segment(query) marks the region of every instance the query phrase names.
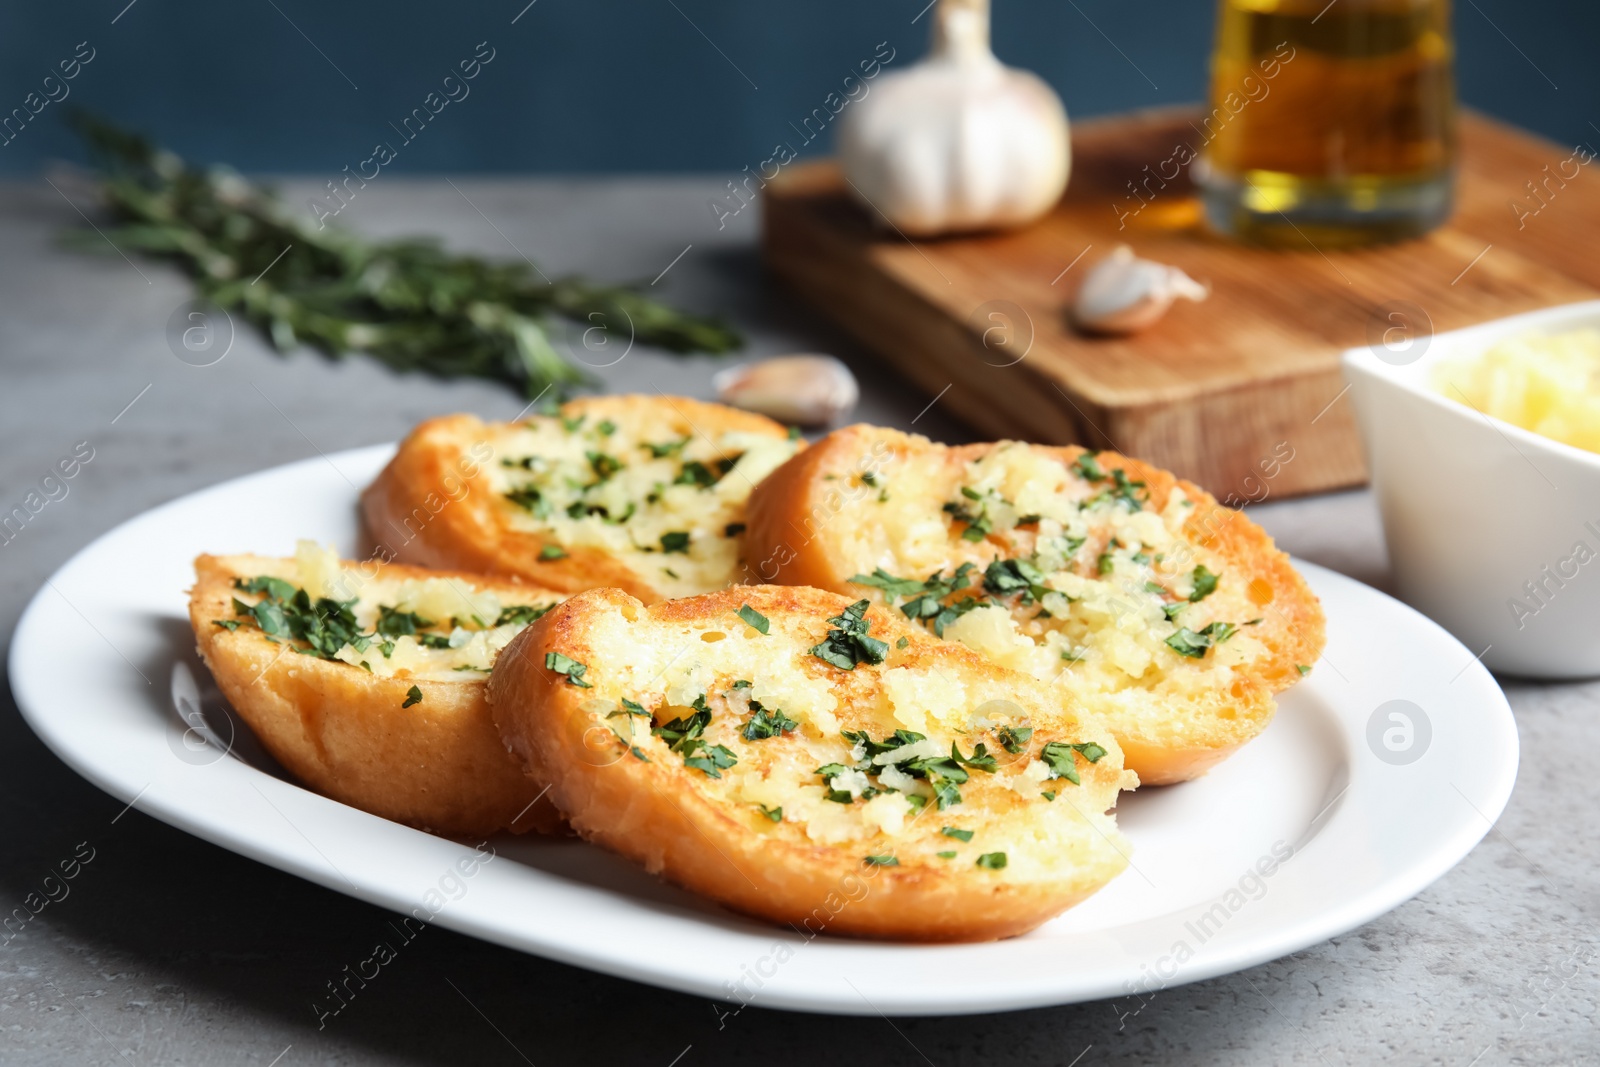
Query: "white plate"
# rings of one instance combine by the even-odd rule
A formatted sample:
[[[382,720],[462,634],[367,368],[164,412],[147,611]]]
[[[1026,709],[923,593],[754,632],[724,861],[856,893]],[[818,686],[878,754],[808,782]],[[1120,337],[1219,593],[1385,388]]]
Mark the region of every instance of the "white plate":
[[[943,1014],[1014,1009],[1110,997],[1131,1013],[1154,989],[1226,973],[1281,956],[1359,926],[1410,898],[1460,860],[1486,832],[1511,795],[1519,755],[1515,724],[1499,687],[1468,650],[1424,617],[1378,592],[1327,570],[1301,565],[1328,611],[1328,654],[1309,678],[1285,696],[1276,720],[1260,738],[1201,781],[1124,796],[1119,819],[1134,847],[1132,867],[1088,902],[1026,937],[982,945],[907,946],[815,937],[743,919],[652,879],[622,861],[574,840],[495,839],[495,858],[456,869],[472,849],[343,806],[289,783],[240,733],[225,753],[233,728],[193,655],[185,608],[193,556],[205,551],[289,554],[298,537],[314,537],[353,554],[360,544],[354,498],[393,452],[386,445],[288,465],[192,494],[131,520],[84,549],[38,592],[19,624],[10,657],[11,685],[31,727],[62,759],[91,781],[139,810],[229,849],[353,896],[514,948],[672,989],[761,1006],[844,1013]],[[197,746],[175,705],[193,716],[197,698],[222,747]]]

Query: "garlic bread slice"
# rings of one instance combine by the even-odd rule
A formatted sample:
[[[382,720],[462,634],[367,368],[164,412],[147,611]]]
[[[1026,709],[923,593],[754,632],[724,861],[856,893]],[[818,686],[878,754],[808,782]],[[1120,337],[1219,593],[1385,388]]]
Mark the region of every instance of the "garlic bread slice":
[[[1171,783],[1198,776],[1266,728],[1274,712],[1274,694],[1297,681],[1320,656],[1325,626],[1318,599],[1264,531],[1190,482],[1118,454],[1009,441],[948,447],[890,429],[854,425],[830,434],[771,474],[750,501],[745,553],[760,580],[815,586],[892,607],[934,633],[980,651],[994,663],[1025,672],[1106,720],[1143,784]]]
[[[804,443],[775,421],[724,406],[667,396],[614,396],[574,399],[553,415],[536,415],[515,423],[485,423],[467,414],[438,418],[418,425],[361,500],[369,534],[399,561],[427,566],[515,576],[567,593],[602,586],[620,587],[647,601],[708,591],[741,580],[738,548],[748,493]]]
[[[485,702],[485,683],[497,655],[521,628],[560,601],[562,595],[533,585],[382,563],[342,561],[333,553],[303,541],[295,558],[199,556],[188,609],[200,652],[225,697],[273,757],[308,788],[376,815],[442,834],[484,836],[506,829],[551,831],[561,828],[559,815],[504,750]]]
[[[913,941],[974,941],[1020,935],[1090,895],[1125,868],[1127,848],[1110,813],[1120,790],[1137,784],[1104,726],[1065,707],[1056,694],[1030,677],[1002,669],[960,645],[940,641],[894,613],[816,589],[751,585],[647,606],[617,589],[580,592],[521,633],[504,652],[489,685],[495,719],[506,743],[581,835],[644,865],[649,870],[740,911],[804,930]]]

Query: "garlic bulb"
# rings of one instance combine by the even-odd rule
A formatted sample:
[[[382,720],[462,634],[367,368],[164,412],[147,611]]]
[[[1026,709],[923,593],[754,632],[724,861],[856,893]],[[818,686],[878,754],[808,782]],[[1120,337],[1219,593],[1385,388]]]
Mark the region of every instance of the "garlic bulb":
[[[853,375],[843,363],[832,356],[803,354],[775,358],[725,369],[713,376],[713,386],[720,402],[794,425],[817,426],[832,423],[853,409],[859,400],[859,388]]]
[[[1068,312],[1075,326],[1087,332],[1107,334],[1127,334],[1146,328],[1162,317],[1178,297],[1199,302],[1209,297],[1209,288],[1195,281],[1178,268],[1136,257],[1129,246],[1121,245],[1091,268],[1074,297]]]
[[[869,96],[856,103],[840,118],[839,151],[844,172],[858,197],[907,236],[928,236],[947,232],[1023,225],[1054,207],[1066,185],[1070,167],[1067,115],[1056,93],[1036,75],[1003,66],[989,48],[989,0],[938,0],[930,55],[909,69],[884,75]]]

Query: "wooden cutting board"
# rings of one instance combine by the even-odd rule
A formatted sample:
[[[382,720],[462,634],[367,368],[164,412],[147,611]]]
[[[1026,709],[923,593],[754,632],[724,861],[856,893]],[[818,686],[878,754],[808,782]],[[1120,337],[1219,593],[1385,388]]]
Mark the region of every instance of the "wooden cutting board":
[[[1239,246],[1205,232],[1185,169],[1163,189],[1152,179],[1136,198],[1128,185],[1176,168],[1162,165],[1180,144],[1200,145],[1190,109],[1170,109],[1074,124],[1072,181],[1060,206],[1040,224],[1009,234],[909,242],[853,201],[834,162],[795,164],[769,183],[764,193],[764,258],[772,270],[813,304],[983,434],[1115,449],[1173,470],[1226,499],[1254,500],[1360,484],[1367,475],[1337,356],[1344,348],[1372,343],[1403,344],[1407,333],[1440,332],[1516,312],[1600,296],[1600,161],[1579,166],[1568,149],[1470,113],[1461,119],[1461,169],[1456,211],[1450,223],[1422,239],[1356,251],[1273,251]],[[1130,338],[1092,339],[1073,332],[1062,313],[1067,295],[1086,269],[1121,242],[1146,257],[1178,266],[1213,288],[1208,302],[1179,304],[1156,327]]]

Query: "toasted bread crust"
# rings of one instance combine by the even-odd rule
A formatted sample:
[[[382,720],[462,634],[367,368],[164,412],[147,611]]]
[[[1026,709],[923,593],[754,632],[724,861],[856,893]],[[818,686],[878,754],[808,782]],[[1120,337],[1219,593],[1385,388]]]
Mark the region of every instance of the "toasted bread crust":
[[[1266,727],[1275,709],[1272,696],[1300,679],[1299,665],[1315,664],[1325,640],[1323,615],[1318,600],[1268,534],[1242,514],[1223,506],[1200,487],[1147,464],[1112,452],[1099,452],[1097,461],[1107,472],[1121,468],[1130,479],[1146,483],[1151,509],[1163,510],[1177,488],[1194,504],[1182,531],[1188,542],[1219,560],[1215,569],[1247,587],[1263,621],[1249,632],[1268,649],[1182,721],[1162,719],[1159,710],[1106,715],[1123,748],[1127,763],[1146,785],[1184,781],[1204,773]],[[891,471],[914,455],[931,463],[933,477],[956,485],[970,462],[999,450],[1005,442],[948,447],[893,430],[857,424],[834,432],[779,467],[751,495],[744,546],[747,569],[765,581],[807,585],[882,601],[873,590],[848,581],[857,573],[870,572],[876,562],[852,557],[844,547],[844,532],[872,517],[864,508],[873,495],[850,490],[864,472]],[[1028,450],[1071,466],[1086,449],[1029,445]],[[966,552],[981,561],[1006,557],[1004,540],[993,536]]]
[[[565,828],[554,806],[538,798],[542,787],[528,779],[506,752],[492,723],[482,680],[445,682],[374,676],[350,664],[287,651],[288,645],[271,643],[258,628],[242,626],[231,633],[212,621],[233,619],[234,578],[250,578],[264,571],[262,557],[201,555],[195,562],[197,580],[190,593],[189,612],[199,651],[225,697],[272,756],[300,781],[321,794],[382,817],[444,835],[480,837],[499,832],[560,832]],[[475,575],[372,562],[369,577],[425,579],[449,575],[523,603],[559,593]],[[403,708],[413,684],[423,693],[422,703]]]
[[[468,414],[432,418],[416,427],[402,443],[396,455],[360,497],[368,535],[395,560],[426,567],[459,569],[482,574],[513,576],[565,594],[596,587],[618,587],[649,603],[668,595],[649,578],[602,548],[575,544],[558,545],[552,537],[510,527],[503,518],[504,503],[490,486],[486,468],[500,461],[488,439],[496,427]],[[560,407],[560,418],[610,419],[623,428],[668,415],[699,435],[736,431],[785,439],[788,431],[771,419],[719,405],[678,397],[627,395],[575,399]],[[558,559],[541,558],[542,551],[555,544],[566,554]]]
[[[535,779],[550,782],[550,795],[580,835],[643,864],[647,869],[737,910],[807,931],[915,941],[980,941],[1024,933],[1095,892],[1126,865],[1112,829],[1093,835],[1094,860],[1063,872],[1014,878],[974,866],[969,853],[959,863],[918,854],[904,837],[879,847],[901,846],[902,866],[864,866],[861,841],[822,845],[792,817],[773,823],[730,797],[642,728],[633,734],[636,756],[614,731],[618,713],[604,713],[627,696],[648,704],[658,694],[618,686],[612,679],[629,669],[597,634],[614,633],[620,617],[637,641],[663,640],[662,634],[739,628],[738,608],[748,604],[770,620],[770,635],[728,634],[726,640],[755,640],[762,661],[791,656],[831,684],[841,725],[866,730],[872,708],[883,705],[882,675],[893,667],[928,668],[965,682],[971,691],[999,685],[1034,716],[1040,736],[1101,740],[1107,750],[1100,762],[1082,765],[1083,784],[1056,804],[990,795],[938,814],[927,804],[924,831],[958,815],[983,820],[1025,819],[1042,807],[1066,819],[1104,811],[1134,779],[1123,771],[1120,753],[1101,723],[1060,711],[1058,702],[1031,678],[1000,669],[960,645],[941,641],[877,608],[867,612],[872,633],[893,646],[888,663],[845,671],[802,655],[850,600],[804,587],[751,586],[646,606],[619,590],[595,590],[577,595],[524,630],[503,652],[489,685],[494,717],[508,745]],[[588,665],[586,689],[544,666],[551,652]],[[782,743],[758,740],[741,754],[746,761],[763,758],[758,746]],[[975,823],[982,842],[988,821]]]

